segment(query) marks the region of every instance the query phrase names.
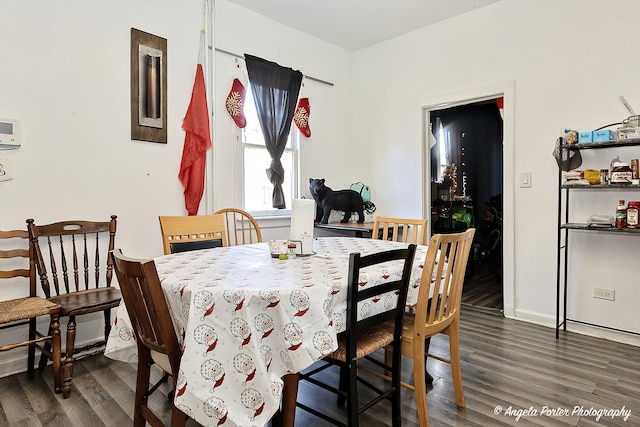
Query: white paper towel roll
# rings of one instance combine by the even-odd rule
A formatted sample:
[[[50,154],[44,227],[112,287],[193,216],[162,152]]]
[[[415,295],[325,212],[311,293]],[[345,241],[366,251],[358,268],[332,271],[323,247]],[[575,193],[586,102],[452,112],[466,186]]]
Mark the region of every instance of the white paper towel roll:
[[[315,201],[312,199],[294,199],[292,202],[292,209],[290,233],[290,240],[297,242],[299,247],[297,252],[303,255],[309,255],[313,253],[313,240],[315,209]]]

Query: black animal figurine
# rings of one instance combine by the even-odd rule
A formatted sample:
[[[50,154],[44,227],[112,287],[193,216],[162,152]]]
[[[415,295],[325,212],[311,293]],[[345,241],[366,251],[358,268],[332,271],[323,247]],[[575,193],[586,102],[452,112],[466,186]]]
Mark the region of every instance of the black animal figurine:
[[[352,212],[358,213],[358,223],[364,223],[364,203],[360,194],[353,190],[341,190],[335,191],[325,185],[325,179],[317,179],[309,178],[309,189],[316,203],[316,215],[315,222],[327,225],[331,210],[344,211],[344,216],[340,223],[345,223],[349,222]]]

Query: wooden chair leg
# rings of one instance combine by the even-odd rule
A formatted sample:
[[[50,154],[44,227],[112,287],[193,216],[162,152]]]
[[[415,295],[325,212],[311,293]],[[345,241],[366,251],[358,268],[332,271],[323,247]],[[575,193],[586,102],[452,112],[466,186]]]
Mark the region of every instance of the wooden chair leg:
[[[450,353],[452,376],[457,406],[464,408],[465,406],[462,378],[460,360],[460,344],[459,323],[459,319],[452,322],[449,328]]]
[[[134,405],[134,414],[133,427],[145,427],[146,421],[143,412],[147,406],[150,376],[150,370],[153,363],[150,354],[150,350],[139,345],[138,348],[138,367],[137,372]],[[173,411],[172,413],[172,422],[173,420]]]
[[[36,348],[34,344],[30,344],[28,348],[28,372],[32,372],[35,368],[35,352]],[[36,318],[29,319],[29,340],[34,340],[36,337]]]
[[[43,350],[39,362],[38,371],[43,372],[47,365],[49,358],[48,354],[52,352],[52,343],[48,340],[43,342]],[[46,335],[52,336],[52,328],[51,323]],[[57,390],[56,392],[58,393],[61,391]]]
[[[391,346],[388,346],[384,348],[384,364],[387,366],[392,366],[392,363],[393,351]],[[384,374],[389,377],[393,374],[385,369]]]
[[[63,364],[62,365],[62,374],[63,378],[62,385],[62,393],[64,399],[68,398],[70,395],[72,385],[73,363],[73,356],[76,331],[76,325],[75,316],[70,316],[67,326],[66,341],[66,356]]]
[[[401,415],[401,366],[402,352],[400,346],[402,344],[401,341],[399,345],[396,345],[395,352],[392,345],[392,362],[390,366],[392,367],[392,377],[391,382],[393,389],[391,397],[392,409],[392,427],[401,427],[402,422]]]
[[[107,341],[110,333],[111,327],[111,309],[108,309],[104,311],[104,317],[105,325],[104,330],[105,328],[105,332],[104,339],[106,344]]]
[[[426,371],[425,340],[415,339],[413,345],[413,369],[415,393],[418,416],[419,427],[429,427],[426,380]]]
[[[172,405],[171,423],[171,427],[184,427],[186,424],[186,418],[187,418],[186,414],[181,411],[174,405]]]
[[[167,372],[166,376],[172,378],[172,392],[170,392],[171,396],[172,396],[170,400],[172,406],[171,423],[171,427],[185,427],[188,417],[187,415],[176,407],[173,401],[173,392],[177,387],[177,379],[172,377]],[[149,371],[151,369],[149,365]]]
[[[299,373],[285,375],[283,378],[284,382],[281,417],[280,418],[282,427],[293,427],[295,422],[296,404],[299,380]]]
[[[346,366],[341,366],[339,369],[339,390],[346,390],[349,382],[349,372]],[[346,402],[346,397],[342,394],[337,394],[337,405],[342,408]]]
[[[427,354],[429,351],[431,337],[429,337],[425,339],[425,366],[426,384],[429,385],[433,384],[433,378],[426,368],[428,365],[427,357],[428,358]]]
[[[347,373],[349,392],[347,398],[347,408],[348,426],[357,426],[359,418],[358,409],[357,363],[354,361],[350,361],[345,369]],[[345,388],[341,388],[341,390],[346,390]]]
[[[187,422],[187,418],[186,414],[179,409],[174,406],[171,410],[171,427],[183,427],[185,426]]]
[[[54,386],[55,393],[60,393],[62,391],[61,378],[61,339],[59,317],[58,315],[52,315],[51,317],[50,326],[52,346],[52,360],[53,364]]]

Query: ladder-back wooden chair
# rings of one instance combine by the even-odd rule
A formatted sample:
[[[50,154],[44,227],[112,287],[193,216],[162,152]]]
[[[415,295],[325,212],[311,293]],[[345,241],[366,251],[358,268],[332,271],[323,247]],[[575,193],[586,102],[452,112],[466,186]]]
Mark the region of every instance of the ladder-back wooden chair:
[[[346,331],[338,336],[338,349],[323,358],[310,368],[299,375],[299,379],[338,394],[338,404],[347,403],[346,421],[331,416],[319,406],[312,407],[301,402],[296,403],[298,407],[333,424],[350,427],[359,425],[359,415],[380,401],[390,400],[392,408],[391,426],[397,427],[401,425],[400,379],[401,371],[401,357],[398,351],[401,345],[403,316],[416,246],[412,243],[405,249],[396,249],[362,256],[358,253],[350,253],[346,321]],[[367,268],[389,262],[403,262],[402,274],[380,283],[360,286],[360,274],[367,274]],[[358,374],[360,365],[357,360],[366,360],[391,373],[391,384],[387,387],[379,387]],[[361,314],[363,309],[362,304],[389,294],[397,294],[396,306],[386,306],[382,312],[367,317]],[[338,388],[321,380],[316,374],[333,365],[340,367],[340,383]],[[383,363],[371,355],[388,346],[394,348],[391,359]],[[284,405],[283,419],[291,419],[291,405]],[[363,396],[367,396],[367,403],[362,404]]]
[[[223,214],[225,217],[225,227],[227,238],[227,246],[232,246],[253,243],[262,242],[262,235],[259,226],[254,218],[247,212],[241,209],[235,208],[225,208],[217,211],[216,214]]]
[[[150,384],[150,369],[154,363],[171,376],[173,383],[173,390],[177,390],[179,367],[182,353],[168,306],[165,299],[156,268],[153,260],[142,260],[130,258],[123,255],[119,248],[112,252],[114,260],[114,266],[127,311],[133,327],[137,346],[137,375],[134,408],[134,427],[144,427],[146,422],[154,426],[164,425],[148,406],[148,397],[151,393]],[[172,403],[171,414],[171,427],[184,427],[187,416]]]
[[[53,359],[54,385],[56,391],[61,391],[60,377],[61,367],[60,361],[61,345],[61,339],[59,329],[60,306],[39,296],[36,296],[36,283],[35,266],[31,261],[28,234],[27,230],[12,230],[8,231],[0,231],[0,276],[3,292],[7,292],[11,288],[17,288],[24,285],[22,294],[27,294],[32,296],[21,297],[0,301],[0,330],[28,325],[28,339],[0,344],[0,352],[8,351],[20,347],[28,346],[28,371],[33,371],[35,366],[35,349],[42,350],[43,341],[51,340],[52,346],[51,352],[55,355]],[[36,322],[39,316],[49,316],[50,331],[47,336],[36,336]],[[3,332],[3,337],[8,336]]]
[[[180,252],[226,246],[227,246],[227,235],[225,230],[224,217],[221,213],[212,215],[180,216],[159,216],[159,220],[162,236],[164,255]]]
[[[426,357],[430,357],[450,364],[457,407],[465,407],[460,360],[460,335],[459,330],[461,298],[467,263],[475,232],[473,227],[464,232],[451,234],[438,234],[431,237],[424,263],[417,303],[414,312],[405,313],[402,341],[402,354],[413,360],[413,385],[402,381],[401,385],[415,391],[419,423],[420,427],[429,427],[427,400],[426,371]],[[424,340],[440,333],[449,335],[449,358],[443,357],[429,353]],[[389,361],[393,350],[388,347],[384,358]]]
[[[121,291],[116,287],[111,286],[113,271],[113,265],[110,251],[114,248],[116,229],[116,216],[112,215],[110,220],[102,222],[79,220],[64,221],[43,225],[36,225],[33,219],[28,219],[27,224],[32,250],[32,262],[36,264],[41,291],[48,300],[59,305],[61,318],[68,318],[66,329],[66,344],[62,364],[62,393],[64,398],[68,398],[71,392],[74,361],[103,351],[111,328],[111,309],[117,307],[121,300]],[[78,348],[75,345],[77,316],[103,312],[104,324],[103,336]],[[47,357],[55,362],[59,356],[50,351],[52,345],[49,340],[45,342],[40,363],[41,369],[47,362]],[[42,334],[36,331],[40,335],[45,336],[51,334]]]
[[[373,239],[389,240],[408,243],[412,243],[420,245],[424,245],[426,240],[428,219],[412,219],[385,217],[378,216],[374,220],[374,228],[372,234]]]

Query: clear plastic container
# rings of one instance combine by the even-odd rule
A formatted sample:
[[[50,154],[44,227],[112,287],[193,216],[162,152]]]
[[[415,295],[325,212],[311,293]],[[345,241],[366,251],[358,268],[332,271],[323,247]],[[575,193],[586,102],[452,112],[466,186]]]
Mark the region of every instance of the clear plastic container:
[[[613,172],[615,163],[620,163],[620,160],[618,155],[614,155],[613,159],[610,164],[609,173],[609,179],[611,179],[612,173]]]
[[[289,259],[293,259],[296,258],[296,251],[297,245],[294,243],[289,243],[288,246],[288,250],[287,254]]]

